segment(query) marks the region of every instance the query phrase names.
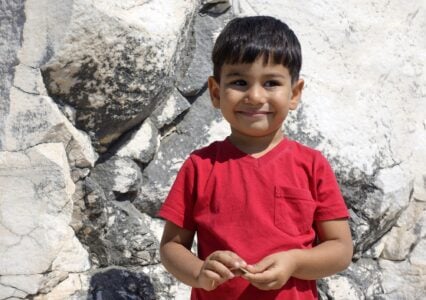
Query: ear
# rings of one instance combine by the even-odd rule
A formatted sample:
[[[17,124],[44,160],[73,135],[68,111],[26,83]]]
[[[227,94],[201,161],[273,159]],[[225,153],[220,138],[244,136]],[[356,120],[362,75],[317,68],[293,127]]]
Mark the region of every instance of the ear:
[[[302,79],[300,79],[292,85],[292,93],[290,101],[289,109],[291,110],[295,110],[296,109],[298,105],[302,95],[302,91],[304,86],[304,80]]]
[[[212,104],[215,108],[220,108],[220,89],[219,84],[213,76],[210,76],[208,79],[208,87]]]

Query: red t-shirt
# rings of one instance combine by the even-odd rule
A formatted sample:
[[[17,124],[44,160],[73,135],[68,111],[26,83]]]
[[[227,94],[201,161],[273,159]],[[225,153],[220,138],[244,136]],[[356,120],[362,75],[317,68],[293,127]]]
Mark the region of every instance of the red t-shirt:
[[[253,264],[270,254],[295,248],[304,249],[313,247],[316,239],[314,221],[348,218],[348,212],[332,170],[325,158],[317,151],[290,140],[285,139],[260,158],[255,158],[241,151],[227,139],[193,152],[181,168],[167,198],[158,215],[183,228],[197,232],[198,244],[198,256],[203,260],[215,250],[232,250],[249,264]],[[191,300],[218,299],[222,300],[231,299],[257,300],[280,299],[317,299],[316,281],[302,280],[292,277],[282,289],[274,291],[264,291],[257,289],[241,277],[237,277],[226,282],[211,292],[192,288]]]

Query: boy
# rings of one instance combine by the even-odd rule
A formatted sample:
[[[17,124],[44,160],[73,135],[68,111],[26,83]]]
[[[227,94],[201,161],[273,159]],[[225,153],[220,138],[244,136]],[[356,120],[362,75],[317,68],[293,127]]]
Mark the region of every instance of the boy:
[[[257,17],[234,18],[224,29],[217,39],[213,51],[214,76],[208,79],[208,86],[213,106],[221,111],[231,128],[230,137],[193,152],[184,163],[166,200],[159,213],[166,221],[160,248],[162,263],[176,278],[193,287],[190,299],[317,299],[316,279],[344,270],[349,264],[352,256],[352,241],[347,220],[348,214],[334,175],[325,158],[317,151],[285,138],[281,129],[289,110],[296,109],[305,82],[298,77],[301,66],[301,50],[297,38],[287,25],[271,17]],[[198,238],[198,257],[190,252],[195,232]]]

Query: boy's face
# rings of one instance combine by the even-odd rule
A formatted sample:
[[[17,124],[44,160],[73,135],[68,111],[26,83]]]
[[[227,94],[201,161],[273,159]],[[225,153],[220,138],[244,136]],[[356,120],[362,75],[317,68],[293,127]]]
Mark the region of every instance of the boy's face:
[[[293,110],[297,107],[303,87],[303,79],[292,84],[290,75],[288,69],[282,65],[269,63],[264,66],[262,57],[250,64],[224,64],[221,69],[220,82],[218,82],[212,77],[209,78],[209,89],[212,102],[214,107],[220,109],[224,117],[230,123],[232,135],[237,135],[241,137],[282,137],[281,128],[289,110]]]

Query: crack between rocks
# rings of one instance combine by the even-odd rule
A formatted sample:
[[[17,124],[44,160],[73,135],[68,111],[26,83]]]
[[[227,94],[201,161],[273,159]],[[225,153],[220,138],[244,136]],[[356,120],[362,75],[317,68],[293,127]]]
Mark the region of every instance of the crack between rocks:
[[[6,287],[9,287],[15,289],[15,291],[19,291],[25,293],[27,295],[29,295],[29,293],[25,291],[14,286],[8,284],[0,283],[0,285],[2,285]],[[4,298],[4,300],[11,299],[17,299],[15,295],[10,296],[12,297]],[[2,275],[5,276],[11,276],[9,275]],[[10,275],[13,276],[17,276],[15,275]]]
[[[23,89],[13,84],[12,83],[12,87],[13,87],[22,92],[26,94],[37,96],[41,96],[40,95],[39,93],[30,92],[26,91]]]

